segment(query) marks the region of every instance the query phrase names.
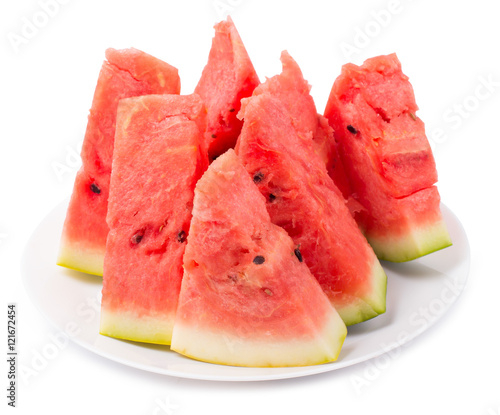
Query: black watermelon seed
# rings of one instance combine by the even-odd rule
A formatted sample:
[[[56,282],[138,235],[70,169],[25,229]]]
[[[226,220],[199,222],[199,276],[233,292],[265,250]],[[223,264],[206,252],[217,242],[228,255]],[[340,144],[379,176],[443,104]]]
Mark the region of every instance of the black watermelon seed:
[[[134,246],[135,245],[139,244],[142,240],[144,235],[144,231],[140,231],[136,233],[131,237],[131,242]]]
[[[183,230],[182,230],[178,233],[177,237],[177,241],[181,243],[185,242],[186,238],[186,232]]]
[[[276,200],[276,196],[273,194],[269,194],[269,200],[270,202],[274,202]]]
[[[298,259],[300,261],[298,262],[303,262],[303,258],[299,249],[300,248],[296,248],[294,251],[294,253]]]
[[[229,112],[234,112],[235,110],[236,109],[233,108],[229,109]]]
[[[254,184],[255,183],[257,183],[261,182],[264,177],[264,174],[261,172],[257,172],[253,177]]]
[[[101,189],[95,184],[97,183],[92,183],[90,186],[91,191],[96,194],[100,194],[101,193]]]
[[[347,130],[353,134],[357,134],[358,132],[358,130],[354,127],[351,125],[347,125]]]
[[[215,139],[213,138],[216,138],[216,136],[217,135],[213,134],[212,133],[211,138]]]
[[[264,263],[265,262],[265,258],[262,256],[259,255],[257,256],[253,259],[253,263],[259,265]]]

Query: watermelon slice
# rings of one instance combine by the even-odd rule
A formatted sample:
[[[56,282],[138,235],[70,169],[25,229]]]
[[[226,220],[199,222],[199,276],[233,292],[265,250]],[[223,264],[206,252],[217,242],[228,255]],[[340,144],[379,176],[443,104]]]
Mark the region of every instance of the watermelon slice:
[[[346,334],[346,327],[301,258],[293,242],[283,229],[272,224],[265,206],[265,201],[232,149],[213,162],[196,186],[193,214],[184,260],[185,272],[181,289],[171,348],[179,353],[204,361],[229,365],[263,367],[310,365],[332,361],[337,358]]]
[[[241,114],[244,118],[244,125],[236,147],[237,153],[266,200],[267,209],[273,223],[282,227],[287,231],[300,251],[303,259],[347,325],[351,325],[374,317],[386,311],[386,276],[377,258],[352,217],[340,192],[330,177],[322,160],[316,152],[310,135],[300,135],[305,126],[287,110],[287,104],[280,99],[287,93],[275,94],[272,87],[267,90],[267,81],[252,97],[243,101]],[[282,88],[294,88],[294,78],[283,77],[280,82]]]
[[[251,61],[234,24],[229,16],[226,20],[215,25],[215,32],[207,64],[204,69],[194,92],[202,97],[207,107],[207,129],[205,135],[209,156],[211,161],[230,148],[234,147],[243,123],[236,117],[240,107],[240,99],[251,95],[255,87],[259,84],[259,80]]]
[[[282,73],[269,79],[255,89],[253,95],[257,95],[268,92],[279,99],[286,108],[290,115],[292,123],[301,139],[306,140],[312,139],[315,151],[321,158],[326,166],[328,171],[343,194],[349,195],[349,185],[338,152],[336,143],[333,136],[333,130],[329,125],[327,119],[318,113],[313,99],[310,93],[311,87],[304,78],[299,66],[286,50],[281,53]]]
[[[114,50],[109,48],[106,52],[106,60],[102,65],[93,100],[81,154],[83,164],[77,175],[62,234],[58,264],[73,269],[102,276],[103,261],[108,230],[106,223],[107,205],[115,129],[115,121],[118,102],[121,98],[149,94],[180,93],[180,82],[177,69],[145,53],[135,49]]]
[[[354,216],[379,258],[396,262],[408,261],[451,245],[451,241],[440,211],[440,197],[436,187],[437,175],[435,163],[426,135],[423,122],[416,116],[417,107],[412,87],[407,76],[402,73],[400,62],[395,54],[368,59],[361,67],[351,64],[344,65],[341,75],[335,80],[325,111],[339,144],[339,150],[352,191],[351,197],[357,200],[361,208]]]
[[[195,184],[208,165],[208,157],[199,150],[203,137],[205,108],[199,96],[151,95],[121,100],[118,109],[107,221],[110,231],[108,236],[104,263],[101,321],[100,332],[105,335],[144,342],[169,344],[183,271],[182,259],[188,235]]]

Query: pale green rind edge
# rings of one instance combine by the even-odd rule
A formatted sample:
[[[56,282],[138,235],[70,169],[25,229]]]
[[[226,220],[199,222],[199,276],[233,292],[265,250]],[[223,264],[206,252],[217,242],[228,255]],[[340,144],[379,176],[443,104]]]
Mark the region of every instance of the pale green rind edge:
[[[366,236],[375,253],[379,259],[394,262],[406,262],[445,248],[451,246],[452,242],[448,231],[446,225],[442,219],[428,226],[417,229],[415,229],[410,233],[400,237],[388,237],[380,238],[372,236],[368,234]]]
[[[91,249],[87,247],[82,247],[75,243],[69,243],[68,241],[62,240],[56,264],[67,268],[82,272],[99,276],[103,276],[103,267],[105,251],[104,249]]]
[[[316,337],[310,340],[298,339],[292,339],[285,341],[246,339],[221,332],[211,331],[198,326],[189,326],[183,322],[176,322],[173,333],[171,349],[183,355],[193,359],[210,363],[233,366],[252,367],[292,367],[323,364],[337,360],[347,333],[346,327],[339,315],[333,308],[329,319],[321,331],[317,333]]]
[[[373,318],[385,312],[386,308],[387,277],[385,271],[376,257],[372,268],[371,289],[369,294],[363,297],[357,298],[353,298],[351,303],[347,306],[336,308],[347,327]]]
[[[100,334],[110,337],[138,342],[158,344],[166,345],[170,345],[173,327],[174,315],[160,315],[156,316],[148,315],[141,315],[125,310],[112,311],[101,308]]]

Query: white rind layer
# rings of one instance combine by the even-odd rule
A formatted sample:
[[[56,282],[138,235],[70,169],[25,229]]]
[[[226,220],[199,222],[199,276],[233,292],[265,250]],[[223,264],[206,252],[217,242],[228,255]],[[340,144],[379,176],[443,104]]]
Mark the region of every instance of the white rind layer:
[[[313,365],[336,361],[347,333],[345,325],[339,315],[333,310],[323,329],[312,339],[299,338],[287,340],[278,340],[271,338],[240,338],[231,334],[217,331],[211,331],[206,328],[193,325],[189,325],[182,321],[177,320],[173,332],[171,349],[188,357],[207,362],[226,365],[252,367],[280,367]]]
[[[399,237],[395,237],[392,235],[385,237],[377,237],[367,234],[366,237],[373,249],[379,259],[394,262],[406,262],[420,257],[452,245],[452,242],[447,229],[446,225],[442,219],[429,225],[414,229],[409,233]]]
[[[167,315],[140,315],[136,313],[122,310],[116,311],[112,311],[102,307],[101,309],[100,334],[111,337],[141,342],[159,344],[169,345],[172,337],[173,324],[175,315],[174,313]]]
[[[63,266],[74,270],[96,275],[101,276],[103,275],[103,267],[105,251],[104,249],[93,249],[76,242],[70,241],[63,236],[61,243],[57,261],[57,265]]]
[[[372,288],[369,295],[362,297],[351,297],[348,306],[338,307],[337,310],[347,326],[359,323],[375,317],[385,312],[386,310],[386,301],[387,279],[385,272],[377,258],[375,258],[372,268],[371,279],[371,286]]]

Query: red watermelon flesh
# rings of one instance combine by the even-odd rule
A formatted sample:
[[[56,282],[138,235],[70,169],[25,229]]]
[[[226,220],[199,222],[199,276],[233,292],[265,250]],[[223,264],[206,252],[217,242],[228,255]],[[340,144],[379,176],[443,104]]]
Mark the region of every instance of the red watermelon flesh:
[[[287,231],[300,251],[305,262],[347,325],[354,324],[374,317],[385,311],[386,295],[386,276],[377,258],[352,217],[340,192],[329,175],[311,140],[300,135],[299,119],[294,119],[281,99],[273,94],[273,90],[266,92],[265,83],[261,93],[243,101],[242,113],[244,125],[235,150],[261,192],[265,196],[267,209],[273,223],[282,227]],[[282,79],[282,87],[287,88],[286,79]]]
[[[188,235],[195,184],[208,165],[208,157],[199,149],[204,136],[197,123],[206,115],[204,105],[197,95],[186,96],[172,95],[152,95],[124,99],[119,103],[107,220],[110,229],[104,261],[103,290],[100,333],[105,335],[144,342],[169,344],[183,271],[182,259]]]
[[[260,367],[291,366],[317,364],[336,360],[346,334],[345,325],[300,257],[295,245],[283,229],[271,223],[265,201],[233,150],[229,150],[212,163],[196,186],[193,213],[184,260],[184,272],[171,346],[173,350],[196,359],[219,364]]]
[[[285,106],[290,115],[292,123],[301,139],[307,141],[312,140],[315,151],[323,160],[329,173],[334,176],[335,182],[344,195],[350,194],[347,180],[342,163],[339,157],[336,143],[333,137],[333,131],[325,117],[317,113],[316,105],[310,93],[311,87],[304,78],[299,66],[286,50],[281,53],[282,70],[281,74],[271,77],[255,89],[253,95],[257,95],[267,92],[278,98]]]
[[[450,245],[451,241],[442,218],[439,206],[440,198],[436,187],[437,175],[434,159],[425,132],[424,124],[416,115],[417,108],[412,87],[407,76],[403,74],[396,54],[369,59],[361,66],[350,64],[344,65],[342,73],[335,81],[324,113],[335,131],[335,136],[339,144],[339,151],[352,191],[351,196],[363,207],[354,216],[379,258],[397,262],[410,260]]]
[[[180,81],[176,68],[154,57],[136,49],[119,50],[109,49],[105,52],[107,60],[102,65],[93,99],[81,154],[82,158],[82,166],[77,175],[64,226],[58,261],[59,265],[94,274],[102,275],[103,260],[108,229],[106,222],[107,205],[114,139],[117,105],[121,98],[150,94],[179,93]]]
[[[207,64],[203,70],[201,77],[195,89],[195,93],[201,96],[207,107],[207,129],[205,135],[209,156],[211,161],[230,148],[234,147],[241,128],[242,122],[236,117],[240,107],[240,99],[251,95],[255,87],[259,84],[259,80],[248,54],[232,20],[229,16],[226,20],[215,25],[215,32]]]

